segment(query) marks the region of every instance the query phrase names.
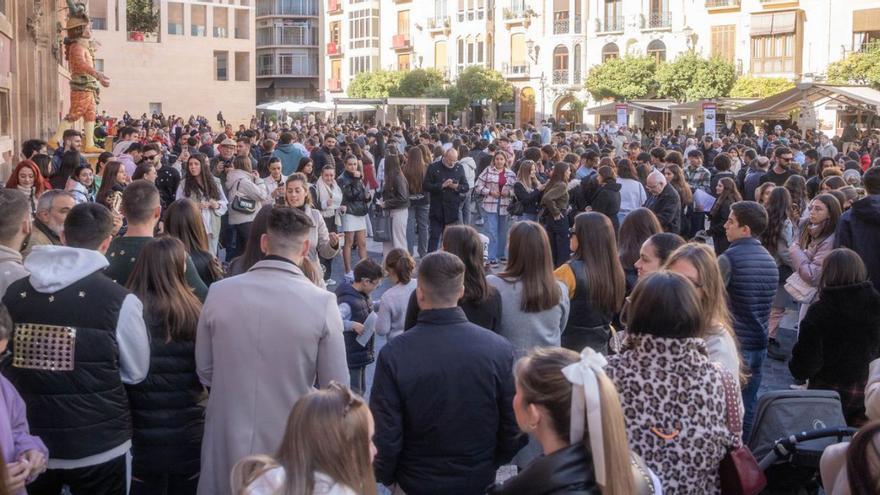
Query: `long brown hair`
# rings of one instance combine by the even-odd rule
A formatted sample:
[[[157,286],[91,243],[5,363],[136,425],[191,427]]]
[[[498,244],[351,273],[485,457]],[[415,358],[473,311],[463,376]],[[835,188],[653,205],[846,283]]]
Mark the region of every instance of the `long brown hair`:
[[[530,221],[515,222],[509,231],[508,250],[509,259],[505,270],[497,275],[509,282],[521,282],[523,286],[520,304],[521,310],[527,313],[534,313],[548,310],[559,304],[562,292],[553,272],[553,262],[548,237],[544,228],[536,222]]]
[[[724,177],[719,180],[719,182],[723,187],[723,191],[717,198],[711,210],[711,214],[717,215],[721,208],[725,204],[730,205],[736,202],[742,201],[742,198],[733,179],[729,177]]]
[[[124,185],[117,180],[119,169],[122,168],[122,163],[117,160],[108,161],[102,177],[101,186],[96,195],[96,202],[106,205],[106,199],[115,186],[118,184]]]
[[[488,289],[484,271],[483,244],[478,232],[472,226],[462,225],[450,225],[445,228],[442,238],[442,250],[455,255],[462,260],[465,266],[464,287],[464,294],[461,300],[464,302],[479,303],[485,302],[488,297]]]
[[[356,493],[364,495],[373,495],[377,493],[370,452],[370,432],[371,414],[366,402],[346,387],[332,381],[328,389],[311,392],[298,400],[289,415],[285,432],[275,459],[262,456],[244,458],[234,466],[231,477],[234,493],[241,494],[247,487],[268,470],[279,466],[284,469],[285,481],[282,495],[312,495],[315,487],[315,472],[326,474],[334,481],[347,487]]]
[[[145,244],[136,262],[127,283],[127,288],[142,301],[145,314],[149,315],[152,321],[163,322],[167,330],[166,341],[194,341],[199,317],[202,305],[186,282],[186,252],[183,244],[179,239],[167,236],[153,239]]]
[[[766,209],[768,217],[767,227],[760,237],[762,245],[772,254],[776,252],[779,248],[778,244],[782,237],[786,221],[790,221],[789,216],[792,205],[791,196],[788,190],[784,187],[778,187],[771,190],[769,201]]]
[[[553,164],[551,175],[546,185],[545,190],[549,189],[557,183],[562,182],[564,183],[565,172],[569,169],[569,164],[562,162],[557,162]]]
[[[421,146],[410,148],[406,154],[406,160],[403,172],[408,184],[410,194],[420,194],[423,190],[423,181],[426,173],[427,167],[424,157],[424,151]]]
[[[183,166],[184,186],[184,194],[187,198],[195,195],[199,195],[207,199],[219,200],[221,197],[220,189],[215,181],[213,174],[211,172],[206,155],[199,153],[191,156]],[[196,159],[200,165],[199,176],[193,176],[189,171],[189,162]]]
[[[519,168],[517,174],[517,182],[521,184],[525,188],[528,193],[534,190],[539,186],[539,182],[536,177],[532,176],[532,172],[535,168],[536,164],[533,160],[525,159],[519,164]]]
[[[182,241],[187,253],[191,255],[198,253],[209,256],[211,260],[209,267],[213,280],[220,280],[223,275],[222,267],[217,259],[210,251],[208,236],[205,230],[200,211],[190,199],[182,198],[171,203],[166,210],[164,220],[164,232]]]
[[[571,417],[572,385],[561,372],[563,368],[580,360],[579,354],[571,350],[555,347],[535,349],[517,362],[514,372],[518,391],[524,404],[540,405],[547,413],[558,439],[568,445]],[[630,450],[628,443],[621,404],[614,385],[605,374],[597,374],[601,407],[605,465],[605,486],[600,487],[602,495],[629,495],[635,492]],[[590,439],[587,431],[582,442],[585,449],[590,450]]]
[[[384,176],[383,193],[388,195],[392,192],[400,193],[400,191],[395,191],[398,187],[396,179],[401,175],[400,157],[397,154],[387,153],[384,158]]]
[[[802,227],[800,238],[800,245],[803,249],[807,249],[811,245],[813,241],[818,242],[835,233],[838,222],[841,215],[841,206],[838,200],[832,195],[825,193],[814,197],[810,202],[818,201],[824,204],[828,211],[829,217],[826,219],[822,228],[814,238],[811,234],[809,227],[809,220],[808,218]]]
[[[732,332],[732,321],[727,302],[727,293],[721,272],[714,251],[706,245],[691,242],[680,247],[670,255],[665,264],[665,269],[669,270],[675,263],[681,261],[690,263],[699,275],[699,297],[702,309],[702,313],[707,319],[707,330],[711,325],[720,324],[727,332]]]
[[[850,493],[854,495],[872,495],[880,493],[880,453],[877,446],[880,429],[880,421],[873,421],[863,426],[852,439],[846,453],[846,470]]]
[[[633,267],[639,256],[641,246],[647,239],[653,235],[663,231],[661,226],[655,214],[650,210],[646,208],[640,207],[627,214],[620,227],[618,242],[621,263],[628,268]]]
[[[412,276],[415,269],[415,261],[406,249],[398,248],[393,248],[386,256],[384,262],[384,268],[389,272],[393,272],[400,284],[407,284],[412,280]]]
[[[680,195],[682,204],[685,205],[690,204],[693,200],[693,194],[684,176],[683,171],[681,166],[673,163],[666,166],[665,169],[671,172],[672,176],[672,180],[669,182],[678,193]]]
[[[595,212],[577,214],[574,224],[574,233],[578,242],[578,247],[572,258],[583,261],[585,270],[588,290],[588,302],[596,309],[607,315],[612,315],[620,310],[625,298],[625,276],[618,253],[615,234],[612,224],[606,215]]]

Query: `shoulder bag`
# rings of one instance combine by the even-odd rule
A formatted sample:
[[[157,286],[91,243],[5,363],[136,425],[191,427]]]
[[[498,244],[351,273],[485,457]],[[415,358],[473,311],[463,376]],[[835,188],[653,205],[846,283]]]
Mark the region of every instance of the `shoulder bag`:
[[[742,419],[736,406],[735,397],[740,394],[734,377],[717,363],[714,363],[722,377],[725,398],[726,420],[728,429],[735,440],[734,445],[721,462],[719,466],[719,473],[721,480],[721,495],[757,495],[766,487],[767,479],[750,450],[742,444]]]
[[[240,182],[245,179],[239,179],[235,185],[235,193],[232,201],[230,205],[234,211],[244,214],[252,214],[256,212],[257,208],[257,201],[253,199],[244,197],[239,194],[239,190]]]
[[[392,241],[391,222],[390,215],[388,211],[380,206],[376,202],[372,202],[369,211],[369,217],[372,228],[373,236],[373,240],[376,242],[388,242]]]
[[[817,289],[808,284],[795,270],[786,280],[784,287],[787,293],[799,303],[808,304],[814,300],[817,293]]]

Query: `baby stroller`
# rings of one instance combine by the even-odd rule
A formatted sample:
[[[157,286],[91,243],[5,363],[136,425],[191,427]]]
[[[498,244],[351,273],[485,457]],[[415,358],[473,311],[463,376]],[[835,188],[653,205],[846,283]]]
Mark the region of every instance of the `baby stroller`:
[[[846,425],[838,392],[825,390],[783,390],[765,393],[760,399],[757,406],[754,425],[747,444],[767,478],[768,484],[763,493],[767,495],[795,495],[818,494],[821,484],[819,478],[819,462],[825,448],[853,435],[857,430]]]

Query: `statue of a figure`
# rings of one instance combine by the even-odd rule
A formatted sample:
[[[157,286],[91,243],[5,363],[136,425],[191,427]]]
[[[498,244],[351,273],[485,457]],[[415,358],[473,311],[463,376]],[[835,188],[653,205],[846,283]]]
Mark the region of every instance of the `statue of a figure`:
[[[71,97],[69,112],[59,124],[55,134],[50,141],[49,145],[56,148],[61,141],[64,131],[73,127],[82,118],[84,122],[84,141],[83,152],[94,153],[104,151],[94,145],[94,131],[97,115],[97,105],[99,101],[100,86],[109,87],[109,78],[95,69],[94,58],[94,43],[91,39],[92,33],[85,3],[67,0],[68,10],[68,17],[66,25],[67,36],[64,40],[65,56],[69,62]]]

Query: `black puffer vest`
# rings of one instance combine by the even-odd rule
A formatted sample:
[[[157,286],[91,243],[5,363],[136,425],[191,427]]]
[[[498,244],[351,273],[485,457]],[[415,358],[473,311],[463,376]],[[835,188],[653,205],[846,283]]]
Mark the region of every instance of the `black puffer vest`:
[[[351,321],[359,323],[364,323],[371,311],[371,307],[369,297],[359,292],[349,283],[346,282],[337,288],[336,292],[338,304],[348,304],[352,312]],[[357,368],[368,365],[374,361],[374,356],[373,352],[375,336],[371,337],[366,346],[357,342],[358,333],[353,332],[344,332],[348,365],[351,368]]]
[[[12,357],[3,363],[3,373],[14,385],[26,402],[28,420],[33,434],[42,438],[54,459],[79,459],[111,450],[132,438],[132,426],[128,401],[120,376],[119,352],[116,337],[116,329],[122,304],[129,292],[98,271],[53,294],[40,293],[33,288],[28,277],[10,285],[3,300],[16,326],[10,344]],[[42,352],[61,357],[70,345],[60,344],[58,335],[26,338],[27,333],[18,327],[23,324],[54,325],[75,328],[72,370],[34,369],[47,361],[39,357]]]
[[[145,314],[150,334],[150,372],[146,379],[139,384],[126,386],[131,406],[134,433],[132,450],[134,470],[137,474],[149,473],[188,474],[199,472],[201,443],[204,429],[205,409],[201,402],[206,394],[197,376],[194,353],[195,341],[166,341],[166,328],[163,321],[156,321]]]
[[[601,354],[608,354],[608,343],[611,334],[610,327],[611,318],[593,307],[588,298],[589,290],[583,261],[578,259],[567,262],[575,276],[576,284],[575,292],[571,300],[568,320],[561,338],[562,347],[575,351],[579,353],[586,347],[590,347]]]

